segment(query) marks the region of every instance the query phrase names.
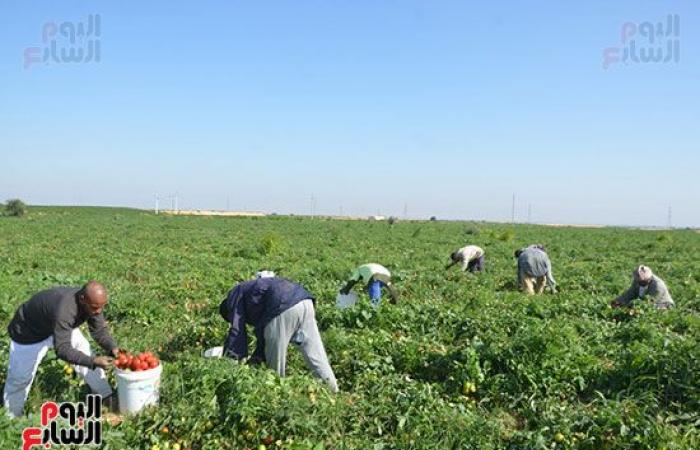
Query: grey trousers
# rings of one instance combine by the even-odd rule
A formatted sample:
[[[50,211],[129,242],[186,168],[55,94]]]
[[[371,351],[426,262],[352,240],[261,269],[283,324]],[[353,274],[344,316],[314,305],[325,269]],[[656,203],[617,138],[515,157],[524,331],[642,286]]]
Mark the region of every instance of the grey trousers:
[[[281,377],[285,377],[287,349],[290,342],[294,344],[301,352],[308,368],[313,372],[314,376],[323,380],[329,385],[332,392],[337,392],[338,388],[336,379],[328,360],[315,319],[315,313],[312,300],[308,299],[300,302],[273,319],[264,329],[265,347],[265,353],[267,365],[278,373]]]

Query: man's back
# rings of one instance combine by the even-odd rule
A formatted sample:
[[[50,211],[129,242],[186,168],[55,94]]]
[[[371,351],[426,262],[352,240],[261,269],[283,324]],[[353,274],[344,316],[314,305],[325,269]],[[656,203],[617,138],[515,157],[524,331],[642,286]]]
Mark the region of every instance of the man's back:
[[[534,277],[541,277],[546,275],[550,270],[551,264],[548,255],[542,250],[532,247],[528,247],[522,252],[518,258],[518,264],[519,272],[524,275]]]
[[[391,275],[388,269],[381,265],[376,263],[368,263],[361,266],[357,268],[353,274],[351,279],[358,281],[362,280],[365,283],[369,282],[373,277],[381,280],[386,282],[390,281]]]
[[[63,317],[75,317],[75,327],[79,325],[87,319],[79,311],[76,298],[76,294],[81,288],[60,286],[42,291],[34,295],[26,302],[19,307],[8,327],[8,332],[13,341],[22,344],[30,344],[40,342],[53,334],[54,326],[59,315]]]

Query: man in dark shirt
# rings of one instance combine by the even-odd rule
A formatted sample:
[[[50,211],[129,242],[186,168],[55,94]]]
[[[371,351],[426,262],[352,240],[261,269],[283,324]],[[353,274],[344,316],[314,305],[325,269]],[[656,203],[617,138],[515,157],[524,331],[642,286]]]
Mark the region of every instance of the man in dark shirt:
[[[315,319],[314,297],[300,285],[286,279],[277,277],[261,277],[255,280],[240,283],[231,290],[220,306],[220,313],[225,320],[231,324],[228,336],[224,345],[224,354],[235,359],[243,359],[248,355],[246,324],[253,325],[257,339],[256,347],[251,362],[260,362],[264,359],[272,370],[285,377],[287,348],[290,342],[294,343],[301,351],[307,366],[316,376],[327,382],[334,393],[338,390],[335,376],[330,366]]]
[[[102,311],[108,302],[107,290],[99,283],[91,281],[81,288],[65,287],[55,287],[38,293],[18,308],[8,327],[8,331],[11,339],[10,348],[9,366],[3,394],[3,402],[8,414],[14,417],[22,415],[24,406],[39,364],[50,348],[54,348],[56,355],[74,366],[74,370],[81,376],[95,393],[107,398],[113,394],[104,371],[112,365],[112,358],[107,356],[92,356],[89,342],[79,330],[80,325],[87,321],[91,336],[102,348],[113,356],[117,356],[119,350],[107,327]]]

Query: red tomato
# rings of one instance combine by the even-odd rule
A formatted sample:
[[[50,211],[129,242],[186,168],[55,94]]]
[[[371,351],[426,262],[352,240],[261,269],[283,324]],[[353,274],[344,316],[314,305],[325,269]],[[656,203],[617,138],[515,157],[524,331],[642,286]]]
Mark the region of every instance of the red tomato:
[[[156,360],[152,359],[151,359],[149,363],[150,368],[155,368],[157,367],[159,363]]]
[[[130,366],[131,370],[136,371],[140,369],[140,362],[137,360],[132,360],[130,364]]]

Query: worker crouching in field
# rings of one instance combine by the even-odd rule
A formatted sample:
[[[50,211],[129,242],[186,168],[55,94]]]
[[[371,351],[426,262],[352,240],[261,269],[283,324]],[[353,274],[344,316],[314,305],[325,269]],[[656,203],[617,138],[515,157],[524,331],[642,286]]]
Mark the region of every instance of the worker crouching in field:
[[[365,284],[372,306],[378,307],[381,302],[382,288],[387,288],[391,298],[391,303],[396,304],[398,301],[398,295],[391,282],[391,274],[388,269],[381,265],[373,263],[361,265],[355,270],[346,284],[339,292],[346,296],[356,284],[361,281]]]
[[[315,319],[314,297],[300,285],[286,279],[274,276],[270,273],[260,272],[257,279],[238,284],[229,292],[226,299],[221,303],[219,311],[223,318],[231,324],[224,346],[224,355],[240,360],[246,357],[248,353],[246,323],[254,327],[257,340],[256,348],[249,362],[256,363],[266,361],[268,366],[277,372],[281,377],[285,377],[287,349],[290,342],[299,348],[308,367],[315,376],[325,381],[333,392],[338,392],[337,381],[328,360]]]
[[[520,289],[529,295],[543,293],[548,282],[552,293],[556,293],[556,282],[552,274],[551,262],[543,246],[539,245],[532,245],[514,252],[518,262],[518,282]]]
[[[634,270],[632,284],[629,289],[611,303],[612,307],[628,306],[636,299],[641,299],[648,298],[652,299],[656,308],[663,309],[668,309],[676,306],[664,281],[652,273],[652,271],[649,267],[641,265]]]
[[[464,271],[475,272],[484,270],[483,269],[485,257],[485,253],[483,249],[474,245],[468,245],[453,252],[450,257],[452,262],[446,266],[446,270],[459,263],[461,263],[461,270]]]
[[[117,356],[119,352],[117,345],[110,334],[102,312],[108,301],[106,289],[99,283],[91,281],[82,287],[57,287],[37,293],[19,307],[8,327],[10,338],[9,366],[3,394],[3,401],[8,414],[14,418],[21,415],[38,367],[49,349],[54,348],[57,357],[73,365],[75,372],[82,377],[94,393],[101,395],[107,404],[112,407],[112,390],[106,378],[104,370],[112,366],[112,358],[105,356],[92,356],[89,343],[79,329],[80,325],[87,321],[91,336],[103,349],[113,356]]]

